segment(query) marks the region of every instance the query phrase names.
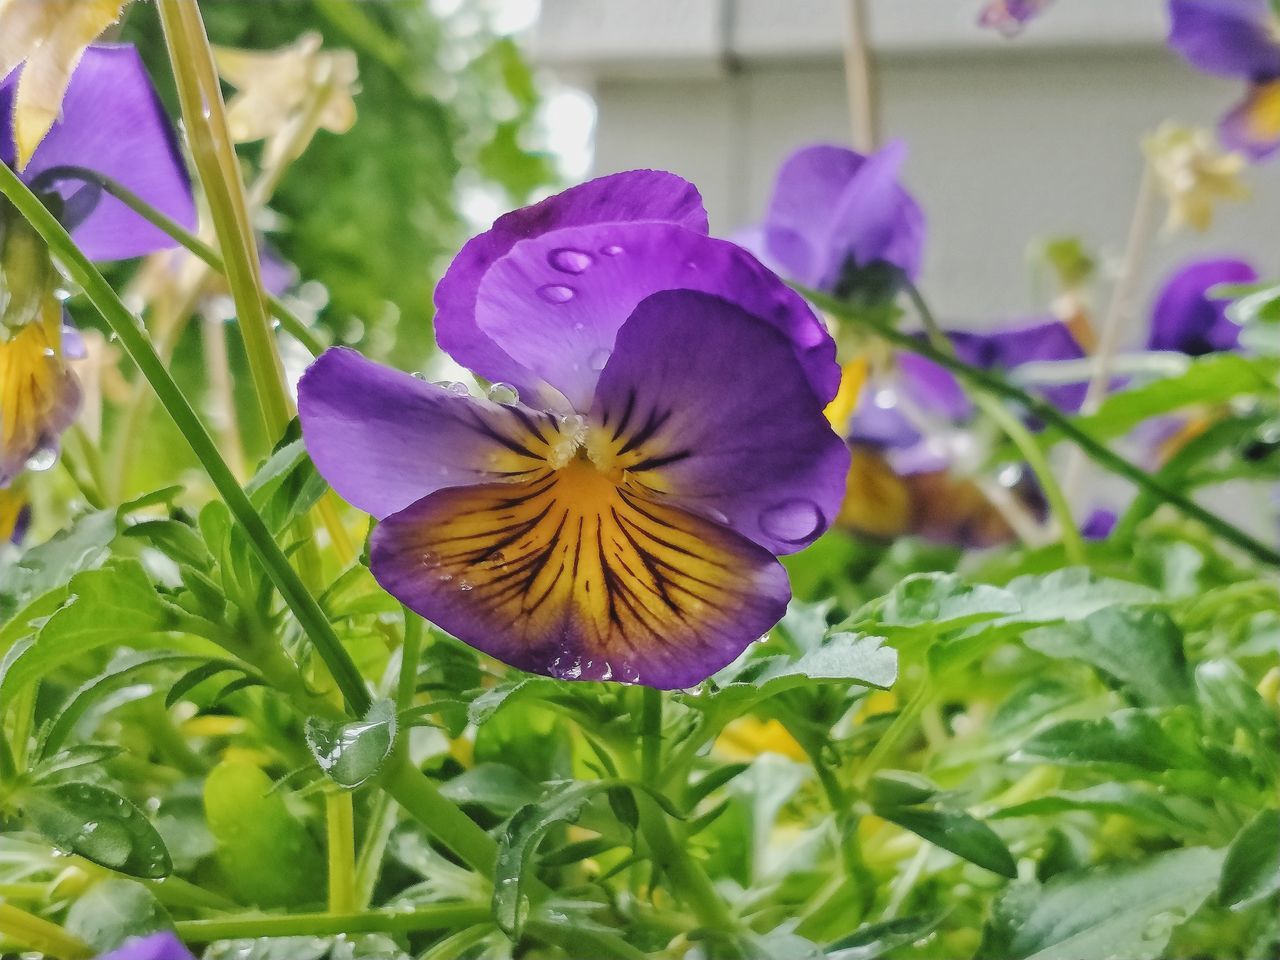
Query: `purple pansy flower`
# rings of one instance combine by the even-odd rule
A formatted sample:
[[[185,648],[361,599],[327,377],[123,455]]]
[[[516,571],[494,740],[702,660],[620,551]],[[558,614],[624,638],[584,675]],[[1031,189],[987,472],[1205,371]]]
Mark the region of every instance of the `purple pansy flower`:
[[[1216,258],[1196,261],[1184,265],[1169,278],[1158,295],[1151,314],[1147,350],[1178,351],[1193,356],[1234,349],[1238,343],[1240,328],[1227,317],[1226,310],[1231,298],[1214,297],[1210,294],[1214,287],[1225,284],[1244,284],[1256,282],[1260,277],[1250,263],[1234,258]]]
[[[1219,130],[1223,143],[1257,160],[1270,156],[1280,149],[1280,24],[1268,0],[1168,0],[1171,25],[1168,45],[1194,66],[1213,75],[1243,79],[1249,85],[1245,99],[1222,119]]]
[[[134,47],[96,44],[86,49],[69,83],[60,115],[19,175],[27,185],[47,199],[84,253],[95,261],[129,258],[176,245],[168,236],[116,200],[74,174],[74,168],[86,168],[115,179],[185,227],[194,228],[195,211],[191,185],[176,144],[174,134]],[[74,419],[79,403],[79,385],[65,363],[63,311],[54,294],[56,276],[40,239],[6,204],[0,205],[0,235],[4,256],[31,266],[3,272],[7,307],[0,321],[0,487],[6,486],[24,467],[41,468],[53,464],[59,436]],[[13,124],[14,97],[22,65],[0,83],[0,162],[13,166],[15,155]]]
[[[143,937],[133,938],[114,950],[99,956],[96,960],[194,960],[191,954],[172,932],[160,932]]]
[[[669,689],[695,684],[732,660],[781,617],[791,591],[777,556],[801,549],[825,531],[839,505],[850,454],[821,413],[839,386],[832,339],[806,304],[744,249],[706,235],[707,219],[695,188],[671,173],[636,171],[599,178],[507,215],[462,248],[436,291],[436,338],[455,359],[500,386],[491,394],[508,402],[474,398],[372,363],[350,349],[330,349],[311,366],[298,387],[303,436],[317,468],[342,497],[381,520],[370,545],[372,573],[392,595],[458,638],[516,667],[567,679],[616,679]]]
[[[1006,37],[1013,37],[1020,33],[1028,22],[1041,14],[1053,0],[989,0],[979,15],[978,22],[980,26],[997,30]]]
[[[752,234],[763,260],[791,279],[843,298],[873,300],[893,296],[901,274],[914,282],[920,270],[925,232],[924,212],[897,179],[907,151],[904,144],[895,140],[869,156],[835,145],[814,145],[797,150],[784,162],[778,174],[764,223]]]

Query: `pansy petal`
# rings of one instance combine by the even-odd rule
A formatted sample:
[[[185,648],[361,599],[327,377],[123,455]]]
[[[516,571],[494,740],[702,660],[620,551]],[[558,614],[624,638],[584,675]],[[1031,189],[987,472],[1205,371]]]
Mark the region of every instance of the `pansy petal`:
[[[616,347],[601,375],[590,419],[593,435],[592,460],[621,471],[624,478],[680,505],[717,519],[776,554],[791,553],[807,545],[823,533],[839,509],[849,458],[848,448],[831,429],[785,335],[736,305],[704,292],[674,290],[655,294],[642,302],[618,334]]]
[[[613,349],[618,332],[642,300],[657,291],[689,289],[714,294],[736,304],[782,333],[823,403],[833,398],[840,381],[833,340],[805,302],[740,246],[667,223],[596,224],[554,231],[518,244],[486,274],[477,297],[476,314],[480,327],[501,348],[520,359],[538,376],[561,392],[579,413],[588,410],[598,378]],[[692,314],[684,320],[695,327],[703,320]]]
[[[24,538],[30,519],[30,504],[25,490],[20,484],[6,488],[0,487],[0,549],[6,543],[20,543]]]
[[[785,571],[770,553],[721,525],[667,504],[659,504],[618,486],[588,463],[577,461],[536,481],[441,490],[382,522],[372,534],[371,569],[380,583],[407,606],[463,641],[515,667],[564,679],[618,680],[667,689],[692,686],[726,665],[781,618],[790,594]]]
[[[1192,262],[1179,269],[1164,285],[1153,308],[1147,349],[1175,351],[1195,356],[1234,348],[1238,339],[1240,328],[1225,316],[1229,299],[1211,299],[1208,292],[1218,284],[1249,283],[1258,280],[1258,275],[1251,265],[1239,259],[1223,258]]]
[[[1225,147],[1241,152],[1255,161],[1265,160],[1280,150],[1280,78],[1252,86],[1244,100],[1224,116],[1219,126],[1219,137]]]
[[[1085,352],[1068,326],[1057,319],[1034,320],[1003,329],[980,333],[962,331],[948,332],[959,358],[972,365],[1000,371],[1009,371],[1025,363],[1076,360],[1085,357]],[[1038,392],[1060,409],[1076,411],[1083,402],[1088,384],[1080,383],[1046,387]]]
[[[299,383],[299,414],[306,446],[321,475],[349,503],[381,519],[444,487],[495,481],[519,480],[540,468],[559,432],[556,418],[515,405],[504,405],[462,395],[368,360],[352,349],[329,349],[309,367]]]
[[[6,486],[25,468],[46,469],[54,464],[61,433],[74,421],[80,406],[81,392],[78,380],[65,363],[61,348],[61,307],[55,302],[47,308],[45,321],[33,321],[18,329],[6,340],[0,340],[0,487]]]
[[[166,931],[128,940],[125,944],[106,954],[101,955],[97,960],[193,960],[192,956],[174,934]]]
[[[113,197],[75,177],[59,175],[59,168],[85,167],[120,182],[151,205],[189,229],[194,229],[196,218],[191,186],[172,128],[136,50],[128,45],[95,45],[87,48],[75,71],[62,104],[62,112],[22,172],[23,179],[37,191],[56,192],[62,199],[61,218],[85,255],[94,260],[125,259],[176,246],[176,242]],[[12,104],[0,94],[0,158],[12,162]],[[6,89],[17,78],[17,72],[5,81]]]
[[[529,389],[528,371],[488,337],[477,325],[476,300],[482,278],[492,265],[508,253],[518,242],[569,226],[638,221],[672,222],[704,235],[708,231],[707,216],[696,187],[676,175],[658,170],[637,170],[599,177],[532,205],[511,212],[497,219],[489,230],[470,240],[454,259],[435,291],[435,331],[440,346],[462,365],[489,379],[511,382]]]
[[[1270,26],[1273,14],[1268,0],[1169,0],[1171,27],[1168,41],[1171,48],[1200,70],[1217,75],[1261,79],[1280,76],[1280,44]]]

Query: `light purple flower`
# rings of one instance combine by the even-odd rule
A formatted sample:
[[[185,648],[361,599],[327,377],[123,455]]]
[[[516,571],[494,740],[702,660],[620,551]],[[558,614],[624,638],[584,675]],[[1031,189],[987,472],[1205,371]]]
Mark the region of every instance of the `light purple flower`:
[[[997,30],[1006,37],[1012,37],[1018,35],[1029,21],[1040,15],[1050,4],[1053,0],[989,0],[979,15],[978,22],[980,26]]]
[[[1280,150],[1280,25],[1268,0],[1169,0],[1170,30],[1168,44],[1194,67],[1215,75],[1245,80],[1249,87],[1244,100],[1224,117],[1218,130],[1224,144],[1257,160],[1265,159]]]
[[[895,140],[869,157],[839,146],[817,145],[799,149],[784,162],[778,174],[764,222],[756,234],[762,259],[788,278],[843,298],[870,300],[887,299],[895,294],[901,274],[914,281],[920,272],[926,223],[919,205],[899,183],[899,172],[906,155],[906,146]]]
[[[142,937],[130,939],[124,944],[111,952],[99,956],[96,960],[194,960],[191,954],[172,932],[161,932]]]
[[[70,81],[59,116],[19,176],[36,192],[44,195],[83,252],[93,260],[112,260],[136,256],[176,245],[169,237],[97,187],[74,175],[71,168],[87,168],[116,180],[183,225],[193,229],[196,218],[191,186],[170,126],[134,47],[96,44],[87,48]],[[0,218],[16,218],[0,228],[5,235],[3,255],[35,266],[5,272],[7,301],[24,305],[17,315],[7,307],[0,332],[0,487],[7,486],[24,467],[52,466],[60,435],[74,419],[79,405],[79,385],[65,363],[63,311],[54,294],[55,275],[41,240],[3,203]],[[24,66],[19,67],[0,83],[0,162],[14,165],[13,111],[16,86]],[[14,285],[26,280],[26,290]]]
[[[1164,284],[1152,309],[1147,349],[1179,352],[1193,356],[1234,349],[1238,343],[1240,328],[1225,315],[1232,298],[1211,296],[1212,289],[1218,285],[1254,283],[1259,279],[1257,272],[1246,261],[1230,258],[1216,258],[1190,262],[1177,270]]]
[[[372,363],[349,349],[328,350],[299,383],[299,407],[305,442],[318,469],[342,497],[381,520],[371,543],[371,570],[387,591],[458,638],[516,667],[567,679],[616,679],[670,689],[695,684],[732,660],[780,618],[791,591],[776,556],[801,549],[824,532],[838,508],[850,455],[821,412],[839,385],[833,341],[805,303],[741,247],[706,236],[706,216],[694,187],[667,172],[635,171],[596,179],[504,217],[462,249],[436,291],[436,338],[455,359],[499,385],[491,399],[478,399]]]

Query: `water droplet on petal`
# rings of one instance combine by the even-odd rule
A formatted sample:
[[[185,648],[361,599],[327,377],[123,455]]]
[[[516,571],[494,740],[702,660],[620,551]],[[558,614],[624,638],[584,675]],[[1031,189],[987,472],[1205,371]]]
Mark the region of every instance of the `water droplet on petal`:
[[[759,518],[760,528],[769,536],[786,544],[804,544],[813,539],[823,528],[825,521],[824,515],[818,506],[810,500],[799,498],[794,498],[777,503],[761,511]]]
[[[718,523],[727,525],[729,521],[728,517],[724,512],[712,507],[704,507],[703,512],[708,518]]]
[[[512,405],[519,402],[519,394],[515,387],[508,383],[502,382],[495,382],[488,388],[487,395],[488,399],[493,402],[506,405]]]
[[[420,371],[413,371],[412,376],[416,379],[426,381],[427,378],[426,374]]]
[[[555,269],[561,272],[576,275],[581,274],[593,264],[594,258],[586,252],[572,248],[565,247],[552,250],[548,255],[548,263]]]
[[[547,284],[540,287],[536,291],[541,298],[552,304],[562,304],[572,300],[576,292],[572,287],[559,284]]]
[[[33,472],[42,472],[51,469],[57,461],[58,453],[57,448],[52,446],[44,446],[36,449],[28,458],[25,464],[26,468]]]
[[[603,370],[607,364],[612,354],[612,350],[601,348],[592,352],[588,361],[591,370],[599,372]]]
[[[600,249],[600,253],[612,257],[620,255],[624,252],[624,248],[619,245],[613,244],[604,246]]]
[[[460,591],[467,592],[471,591],[473,589],[473,585],[468,582],[464,581],[460,581],[457,586]]]

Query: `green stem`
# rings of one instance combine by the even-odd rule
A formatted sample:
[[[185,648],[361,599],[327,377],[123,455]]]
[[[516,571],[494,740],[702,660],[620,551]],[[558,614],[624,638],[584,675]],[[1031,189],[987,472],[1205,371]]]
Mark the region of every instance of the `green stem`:
[[[381,782],[384,789],[411,815],[420,821],[442,843],[467,864],[489,879],[493,877],[497,853],[497,843],[453,803],[441,795],[435,784],[420,771],[402,754],[388,761],[388,769]]]
[[[1085,564],[1084,543],[1073,517],[1070,505],[1055,477],[1046,457],[1029,430],[1005,408],[998,398],[979,392],[974,399],[980,409],[997,424],[1018,449],[1035,475],[1058,525],[1068,562],[1078,565]],[[914,284],[906,282],[906,290],[934,348],[955,357],[954,349],[919,290]]]
[[[639,815],[639,824],[655,863],[661,868],[672,883],[672,892],[677,899],[687,904],[702,925],[714,931],[722,933],[734,930],[736,922],[702,866],[693,859],[683,841],[676,837],[664,812],[646,791],[635,791],[635,797]]]
[[[158,0],[157,5],[177,88],[185,128],[194,161],[208,204],[226,267],[226,276],[236,308],[252,377],[268,437],[281,437],[293,414],[281,362],[276,351],[262,293],[260,265],[239,165],[228,129],[219,81],[201,17],[194,0]]]
[[[404,630],[396,698],[398,711],[410,710],[415,695],[420,654],[425,631],[425,624],[421,617],[406,607],[402,607],[404,619]]]
[[[423,932],[467,927],[487,921],[490,917],[489,903],[458,902],[427,905],[411,911],[372,911],[341,913],[311,913],[282,916],[258,915],[179,921],[175,925],[176,932],[186,944],[204,944],[219,940],[267,937],[316,936],[368,933],[400,933]]]
[[[927,674],[921,684],[891,723],[889,727],[877,742],[859,766],[854,778],[855,787],[860,791],[864,789],[874,773],[882,767],[888,758],[914,726],[921,712],[933,693],[933,684]]]
[[[361,717],[372,703],[363,679],[314,597],[309,593],[219,453],[216,444],[155,351],[144,331],[97,269],[80,252],[65,229],[8,167],[0,164],[0,190],[40,234],[102,316],[148,382],[187,441],[237,522],[241,525],[270,578],[331,671],[353,714]]]
[[[328,868],[329,913],[341,915],[357,909],[354,821],[353,797],[349,791],[334,789],[325,794]]]
[[[1052,405],[988,372],[969,365],[894,327],[853,310],[846,304],[820,292],[796,285],[796,289],[820,309],[849,321],[869,328],[879,337],[931,360],[955,374],[968,385],[1016,402],[1036,417],[1055,427],[1076,444],[1095,462],[1203,524],[1222,538],[1238,547],[1261,562],[1280,568],[1280,552],[1168,487],[1150,474],[1116,454]]]
[[[88,945],[56,924],[7,903],[0,902],[0,934],[27,948],[61,960],[78,960],[92,956],[93,952]]]
[[[561,948],[567,956],[595,960],[645,960],[646,954],[620,938],[586,927],[535,919],[529,921],[525,928],[530,936]]]
[[[385,791],[379,791],[371,800],[371,809],[365,821],[364,842],[357,859],[355,873],[355,909],[367,909],[372,901],[375,888],[380,875],[387,845],[397,820],[397,805]]]
[[[649,784],[655,784],[661,767],[662,739],[662,724],[663,704],[661,691],[653,688],[642,687],[641,738],[641,770],[643,782]]]

